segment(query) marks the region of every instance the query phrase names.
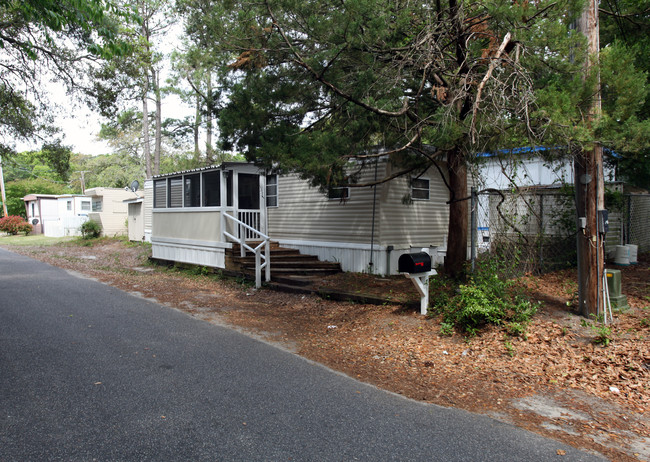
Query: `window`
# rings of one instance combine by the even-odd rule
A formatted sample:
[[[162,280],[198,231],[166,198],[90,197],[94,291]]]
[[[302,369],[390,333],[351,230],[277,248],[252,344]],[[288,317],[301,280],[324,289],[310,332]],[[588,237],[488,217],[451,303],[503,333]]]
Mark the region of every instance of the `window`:
[[[92,211],[95,212],[102,212],[102,199],[93,199],[92,204]]]
[[[266,175],[266,207],[278,207],[278,174]]]
[[[221,204],[221,171],[212,171],[203,173],[203,207],[220,206]]]
[[[72,210],[72,201],[68,200],[67,203],[67,210],[70,211]]]
[[[91,209],[91,202],[89,201],[82,201],[81,204],[81,210],[84,211],[90,211]]]
[[[193,174],[191,175],[186,175],[184,178],[184,207],[200,207],[201,205],[200,174]]]
[[[179,208],[183,206],[183,178],[181,177],[168,178],[168,206],[171,208]]]
[[[413,178],[411,181],[411,196],[413,200],[429,200],[429,186],[430,182],[429,179],[417,178]]]
[[[154,208],[167,208],[167,179],[162,179],[160,180],[154,180]]]
[[[349,187],[336,187],[334,188],[330,188],[327,193],[328,199],[333,200],[339,200],[343,201],[349,199],[350,195]]]
[[[34,217],[35,215],[35,204],[33,203],[31,203],[31,216]]]

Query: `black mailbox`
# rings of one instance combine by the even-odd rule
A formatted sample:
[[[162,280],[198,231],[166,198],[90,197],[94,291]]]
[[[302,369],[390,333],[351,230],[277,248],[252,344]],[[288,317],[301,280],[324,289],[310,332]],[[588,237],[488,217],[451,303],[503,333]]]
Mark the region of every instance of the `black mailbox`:
[[[400,256],[398,262],[398,271],[401,273],[422,273],[431,271],[431,259],[430,255],[424,252],[420,252],[418,253],[405,253]]]

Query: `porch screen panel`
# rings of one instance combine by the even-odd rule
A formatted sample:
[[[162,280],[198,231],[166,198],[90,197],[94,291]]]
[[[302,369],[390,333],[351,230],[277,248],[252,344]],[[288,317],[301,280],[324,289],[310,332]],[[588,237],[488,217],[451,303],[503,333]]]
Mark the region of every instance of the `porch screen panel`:
[[[154,208],[167,208],[167,182],[166,178],[161,180],[154,180]]]
[[[183,207],[183,181],[181,176],[176,178],[169,178],[169,207]]]
[[[221,188],[220,184],[221,180],[221,171],[212,171],[203,173],[203,207],[217,206],[221,206]]]
[[[186,175],[184,178],[184,207],[198,207],[201,205],[200,200],[201,200],[200,181],[200,174],[195,174],[191,175]]]

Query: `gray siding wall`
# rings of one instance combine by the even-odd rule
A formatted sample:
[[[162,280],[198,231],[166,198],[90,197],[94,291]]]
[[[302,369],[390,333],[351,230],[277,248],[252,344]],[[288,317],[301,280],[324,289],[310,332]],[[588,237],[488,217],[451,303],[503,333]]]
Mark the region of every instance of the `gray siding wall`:
[[[411,193],[410,177],[402,177],[377,186],[374,241],[371,253],[373,188],[351,188],[349,200],[343,203],[337,200],[330,200],[316,189],[309,187],[305,181],[294,175],[279,177],[278,207],[268,209],[269,236],[287,247],[298,248],[301,252],[316,255],[321,259],[340,262],[344,271],[368,271],[372,253],[374,264],[374,271],[380,274],[396,273],[398,256],[412,248],[429,248],[435,261],[439,263],[444,255],[444,248],[438,252],[436,248],[445,244],[448,224],[448,191],[435,167],[421,177],[429,180],[429,200],[415,200],[408,204],[403,203],[404,196]],[[371,182],[375,177],[375,168],[370,166],[363,174],[360,182]],[[378,179],[390,173],[390,165],[380,161],[378,171]]]
[[[350,198],[346,201],[330,200],[316,188],[311,187],[296,175],[289,175],[278,178],[278,207],[268,208],[269,235],[274,240],[305,240],[327,242],[339,242],[363,244],[369,244],[372,226],[372,209],[373,191],[371,187],[361,188],[350,188]],[[366,177],[370,178],[370,172],[366,172]]]
[[[449,208],[446,203],[449,198],[449,193],[437,170],[432,168],[419,178],[428,178],[430,183],[429,200],[414,200],[409,204],[403,204],[403,198],[410,193],[410,177],[400,177],[382,186],[382,194],[380,220],[380,244],[385,245],[392,245],[396,248],[439,246],[444,244],[448,226]]]

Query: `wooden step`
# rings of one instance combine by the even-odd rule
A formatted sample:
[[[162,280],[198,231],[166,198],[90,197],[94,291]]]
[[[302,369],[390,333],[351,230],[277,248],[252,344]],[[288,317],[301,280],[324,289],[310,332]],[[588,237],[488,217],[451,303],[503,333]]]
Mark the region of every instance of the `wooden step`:
[[[342,271],[339,264],[328,262],[312,262],[300,264],[297,264],[289,262],[276,262],[272,260],[271,263],[271,273],[280,271],[289,273],[293,272],[296,274],[301,274],[305,271],[321,271],[338,273]],[[254,263],[250,265],[241,265],[241,270],[245,271],[255,272],[255,268]]]
[[[295,249],[291,249],[279,246],[279,243],[271,241],[269,247],[271,251],[298,251]],[[232,248],[227,250],[234,253],[239,254],[241,246],[239,243],[232,243]],[[247,241],[246,243],[249,247],[256,248],[262,241]]]
[[[319,261],[316,256],[299,254],[285,255],[277,255],[272,253],[270,258],[274,265],[277,261],[277,263],[293,263],[297,264],[312,263],[318,263]],[[255,256],[249,255],[245,257],[233,256],[233,261],[237,262],[242,265],[248,266],[255,263]]]
[[[271,278],[274,282],[300,287],[311,286],[316,277],[338,273],[342,271],[339,262],[324,262],[319,260],[317,256],[301,254],[298,250],[282,247],[276,242],[270,242],[270,256]],[[227,250],[226,255],[227,268],[229,266],[236,271],[240,271],[244,274],[250,276],[255,274],[255,257],[253,253],[247,250],[245,257],[240,257],[240,244],[233,244],[233,248]],[[261,242],[249,241],[247,245],[255,247]]]
[[[286,275],[278,274],[272,274],[271,280],[277,283],[289,286],[300,287],[308,287],[312,286],[314,281],[314,277],[309,275],[295,275],[290,274]]]

